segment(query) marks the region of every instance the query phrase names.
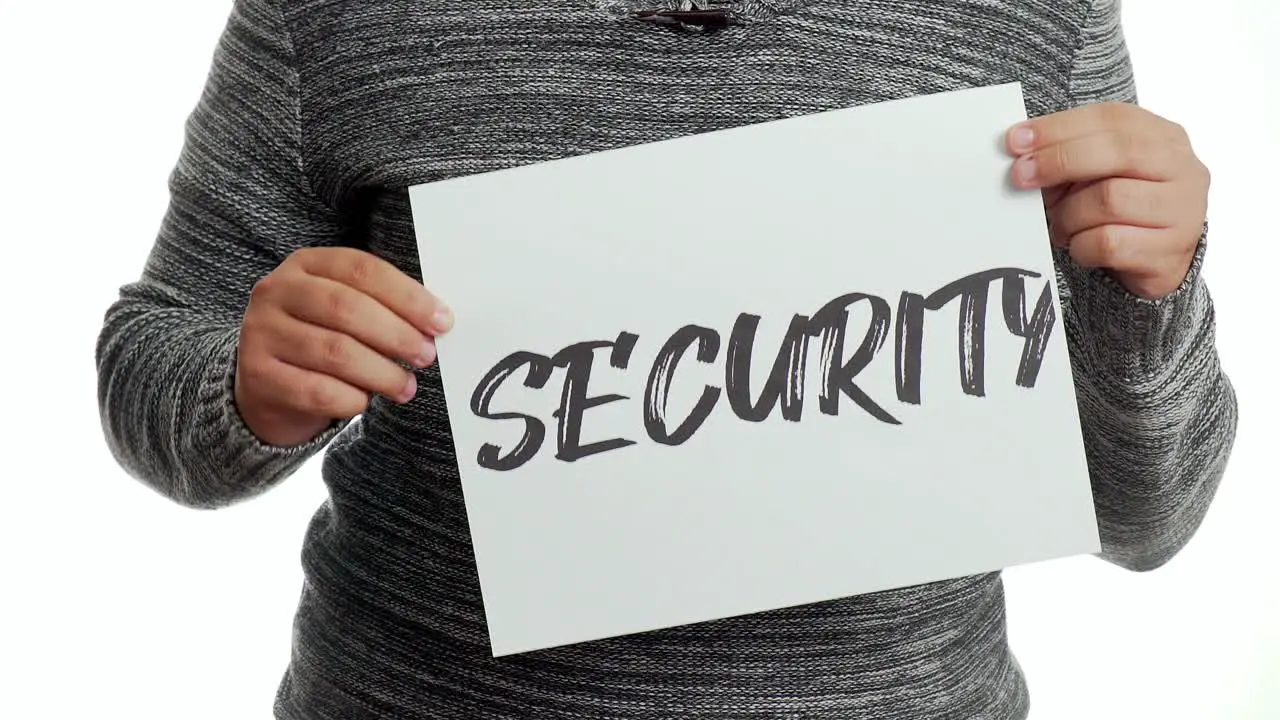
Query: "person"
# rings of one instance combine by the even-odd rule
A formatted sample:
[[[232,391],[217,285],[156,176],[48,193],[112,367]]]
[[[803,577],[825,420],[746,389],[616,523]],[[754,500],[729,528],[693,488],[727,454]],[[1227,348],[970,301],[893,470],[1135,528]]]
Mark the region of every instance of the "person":
[[[122,467],[179,504],[216,508],[264,493],[322,449],[329,496],[308,527],[302,558],[305,574],[289,663],[273,706],[276,718],[890,718],[1025,719],[1030,701],[1024,674],[1007,646],[1002,577],[995,573],[498,658],[491,655],[433,342],[455,322],[446,302],[423,287],[406,188],[420,183],[867,103],[1013,81],[1022,82],[1030,120],[1007,131],[1011,179],[1044,197],[1105,560],[1135,572],[1158,568],[1186,546],[1211,504],[1235,438],[1236,398],[1215,351],[1214,309],[1201,272],[1207,238],[1207,171],[1179,126],[1139,107],[1117,0],[905,0],[875,3],[742,0],[711,6],[625,0],[547,1],[528,6],[486,2],[236,0],[171,180],[171,201],[143,272],[107,311],[96,352],[104,435]],[[634,204],[654,200],[617,198],[621,224]]]

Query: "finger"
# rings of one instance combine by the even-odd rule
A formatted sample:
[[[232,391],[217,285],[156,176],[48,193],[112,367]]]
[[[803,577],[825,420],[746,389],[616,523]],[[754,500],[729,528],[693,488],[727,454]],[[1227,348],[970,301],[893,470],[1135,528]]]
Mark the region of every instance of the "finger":
[[[273,357],[267,357],[259,362],[243,367],[242,372],[251,378],[256,391],[271,405],[296,411],[308,416],[338,419],[347,419],[363,413],[367,408],[369,397],[368,393],[328,375],[294,366]]]
[[[1182,127],[1134,104],[1126,103],[1096,103],[1027,120],[1010,128],[1006,134],[1006,149],[1011,155],[1020,156],[1084,136],[1117,131],[1149,135],[1180,143],[1185,142],[1186,134]]]
[[[452,327],[453,317],[449,308],[420,283],[402,272],[392,264],[372,254],[349,248],[318,248],[294,253],[301,268],[309,274],[330,279],[354,288],[370,296],[425,334],[434,335],[446,333]]]
[[[275,341],[269,351],[273,357],[294,366],[333,377],[366,392],[376,393],[402,403],[412,399],[416,386],[414,376],[400,366],[348,335],[288,317],[283,315],[276,324]]]
[[[1075,189],[1075,185],[1071,184],[1063,184],[1042,189],[1042,199],[1046,210],[1052,210],[1060,201],[1064,197],[1070,192]]]
[[[1108,224],[1082,231],[1069,238],[1069,254],[1076,263],[1084,267],[1101,268],[1130,273],[1140,273],[1159,266],[1162,260],[1164,244],[1162,238],[1166,232],[1162,230],[1115,224]]]
[[[436,354],[434,339],[423,334],[401,317],[373,298],[356,289],[333,280],[312,276],[304,291],[282,294],[279,301],[281,309],[293,317],[312,325],[324,327],[352,337],[385,356],[398,359],[418,367],[426,367],[434,361]]]
[[[1115,224],[1157,229],[1169,227],[1176,188],[1167,183],[1156,183],[1124,178],[1114,178],[1078,186],[1064,196],[1050,211],[1051,223],[1064,240],[1084,231],[1110,224]]]
[[[1014,183],[1023,188],[1045,188],[1067,183],[1087,183],[1106,178],[1119,177],[1152,181],[1167,181],[1175,178],[1181,157],[1166,144],[1161,143],[1149,135],[1140,135],[1117,132],[1106,132],[1070,139],[1021,156],[1014,161],[1012,172]]]
[[[1130,124],[1135,120],[1130,117],[1132,107],[1121,104],[1091,104],[1026,120],[1011,127],[1006,134],[1006,149],[1012,155],[1019,156],[1079,137],[1100,133]]]

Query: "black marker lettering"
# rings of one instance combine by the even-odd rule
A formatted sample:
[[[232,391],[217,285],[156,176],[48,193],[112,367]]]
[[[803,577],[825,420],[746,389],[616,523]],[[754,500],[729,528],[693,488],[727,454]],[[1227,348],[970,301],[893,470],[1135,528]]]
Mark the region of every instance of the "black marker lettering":
[[[1006,324],[1011,333],[1024,339],[1024,346],[1017,373],[1016,384],[1021,387],[1033,388],[1043,361],[1049,338],[1056,321],[1051,284],[1047,281],[1029,319],[1026,314],[1025,301],[1025,280],[1023,276],[1005,278],[1003,285],[1003,301]],[[1033,278],[1040,277],[1038,273],[1022,271],[1025,276]]]
[[[526,388],[541,389],[549,379],[553,368],[551,359],[537,353],[518,351],[508,356],[495,365],[482,379],[473,393],[470,404],[471,411],[478,417],[495,420],[521,419],[525,425],[524,435],[511,452],[502,457],[500,446],[487,443],[481,446],[477,454],[477,463],[484,468],[496,471],[508,471],[516,469],[534,457],[540,448],[545,437],[546,427],[539,418],[516,412],[491,412],[488,406],[500,385],[521,368],[527,366],[528,370],[524,383]]]
[[[1002,306],[1006,325],[1011,333],[1020,337],[1025,337],[1028,323],[1025,305],[1025,285],[1024,278],[1020,275],[1016,277],[1006,277],[1002,285]]]
[[[734,412],[740,419],[750,422],[760,422],[766,419],[781,399],[783,419],[797,423],[801,418],[804,376],[809,338],[809,319],[802,315],[794,316],[780,347],[771,370],[758,399],[753,403],[750,394],[751,359],[760,317],[744,313],[738,317],[731,332],[726,355],[725,393]]]
[[[854,381],[855,377],[868,365],[882,346],[889,332],[891,311],[887,301],[877,296],[861,293],[851,293],[833,299],[814,315],[811,328],[821,337],[822,377],[819,405],[821,412],[828,415],[838,415],[840,394],[845,394],[870,415],[885,423],[896,424],[901,423],[871,399]],[[850,305],[864,301],[870,303],[872,315],[861,344],[848,361],[842,364]]]
[[[682,423],[672,433],[667,430],[667,403],[669,398],[671,378],[678,363],[685,352],[696,342],[697,346],[696,359],[703,363],[713,363],[718,353],[721,338],[715,330],[695,325],[687,325],[678,330],[670,337],[656,357],[646,384],[644,410],[644,423],[647,434],[656,443],[675,446],[686,442],[703,424],[720,398],[721,388],[708,385],[704,389],[693,409]]]
[[[989,286],[997,280],[1016,279],[1027,272],[1016,268],[998,268],[969,275],[945,286],[926,298],[925,305],[929,310],[939,310],[957,297],[961,300],[958,319],[960,376],[962,389],[967,394],[980,397],[985,396],[984,370],[984,356],[986,313]]]
[[[923,296],[910,292],[903,292],[900,297],[896,324],[895,363],[895,380],[898,399],[902,402],[917,405],[921,403],[921,369],[923,330],[925,305]]]
[[[611,394],[588,398],[587,388],[596,349],[612,347],[611,364],[616,369],[625,369],[639,336],[622,331],[615,341],[589,341],[573,344],[559,351],[552,360],[553,364],[566,369],[559,408],[552,414],[559,420],[556,458],[570,463],[588,456],[633,445],[635,441],[617,438],[581,445],[581,433],[584,413],[588,409],[627,398],[627,396]]]
[[[889,302],[875,295],[856,292],[834,298],[811,316],[794,314],[757,395],[751,389],[752,362],[761,316],[744,313],[738,315],[725,343],[723,387],[705,385],[689,413],[677,423],[668,406],[676,368],[691,350],[700,364],[714,364],[720,355],[721,334],[710,327],[687,324],[668,337],[649,367],[642,405],[642,419],[647,437],[658,445],[677,446],[688,442],[708,420],[723,394],[738,419],[754,423],[764,422],[780,404],[784,422],[801,421],[809,346],[814,337],[820,344],[819,410],[823,415],[838,416],[843,395],[881,423],[900,426],[901,422],[868,395],[856,380],[884,346],[890,332],[894,333],[894,377],[898,402],[920,406],[925,316],[959,299],[957,330],[960,383],[965,394],[983,398],[987,311],[993,282],[1000,281],[1002,315],[1010,333],[1024,340],[1015,383],[1023,388],[1034,388],[1056,321],[1052,280],[1044,285],[1033,308],[1027,308],[1026,279],[1042,277],[1037,273],[1007,266],[970,274],[927,295],[908,291],[899,294],[896,321]],[[584,412],[592,408],[630,398],[617,394],[590,396],[588,388],[596,350],[610,348],[611,367],[626,371],[640,337],[622,331],[613,342],[600,340],[573,343],[550,357],[526,351],[512,353],[492,368],[476,387],[469,404],[474,415],[491,420],[522,420],[525,432],[506,455],[497,444],[482,444],[476,458],[482,468],[498,471],[516,470],[538,454],[548,430],[539,418],[518,412],[494,412],[490,406],[500,385],[524,367],[526,388],[543,389],[557,366],[565,370],[558,409],[551,414],[558,420],[556,459],[569,462],[636,444],[634,440],[618,437],[582,444]],[[846,361],[851,309],[864,302],[871,315],[858,346]]]

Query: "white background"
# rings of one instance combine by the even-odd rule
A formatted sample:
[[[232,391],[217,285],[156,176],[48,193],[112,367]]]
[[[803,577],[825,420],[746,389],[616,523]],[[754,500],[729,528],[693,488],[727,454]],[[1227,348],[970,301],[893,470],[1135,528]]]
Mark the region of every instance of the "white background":
[[[215,513],[179,509],[130,479],[115,466],[102,441],[96,413],[93,345],[106,306],[141,267],[167,202],[165,183],[181,143],[182,124],[198,96],[230,2],[80,1],[55,3],[6,0],[0,7],[0,269],[5,414],[0,444],[0,716],[7,718],[265,718],[288,655],[290,623],[301,579],[297,554],[305,524],[324,495],[315,461],[282,486],[253,502]],[[1032,684],[1033,719],[1265,720],[1280,718],[1280,534],[1273,526],[1280,499],[1273,445],[1279,392],[1271,349],[1279,234],[1275,225],[1280,159],[1280,58],[1273,40],[1280,18],[1277,0],[1126,0],[1126,23],[1144,105],[1187,126],[1200,153],[1215,173],[1208,277],[1219,311],[1221,354],[1242,399],[1242,424],[1228,477],[1204,526],[1190,547],[1157,573],[1131,574],[1086,557],[1008,571],[1011,642]]]

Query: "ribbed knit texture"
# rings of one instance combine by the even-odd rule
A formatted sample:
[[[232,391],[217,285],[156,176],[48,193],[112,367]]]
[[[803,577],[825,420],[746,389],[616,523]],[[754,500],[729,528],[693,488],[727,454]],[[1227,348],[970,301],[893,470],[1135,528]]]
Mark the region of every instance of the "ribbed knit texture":
[[[114,454],[129,472],[178,502],[201,508],[225,505],[267,490],[328,444],[322,472],[331,494],[308,529],[303,555],[305,574],[292,655],[274,712],[281,719],[803,718],[1020,720],[1028,714],[1028,690],[1006,644],[1003,584],[992,574],[498,659],[489,656],[476,573],[438,372],[421,371],[419,397],[406,407],[376,400],[363,418],[296,449],[265,447],[242,425],[231,392],[239,323],[251,286],[296,248],[340,244],[367,248],[420,278],[406,189],[411,184],[840,107],[1019,80],[1033,115],[1105,100],[1136,101],[1115,0],[874,0],[825,2],[740,0],[740,25],[716,34],[680,33],[628,19],[628,11],[648,6],[631,0],[544,0],[528,3],[410,1],[237,0],[172,180],[172,202],[144,273],[108,312],[97,352],[103,425]],[[1061,257],[1063,308],[1107,560],[1138,571],[1165,563],[1189,540],[1210,505],[1234,437],[1237,405],[1214,351],[1212,305],[1196,265],[1181,290],[1160,302],[1139,301],[1100,273],[1078,269]],[[665,194],[658,186],[646,198],[617,197],[618,223]]]

